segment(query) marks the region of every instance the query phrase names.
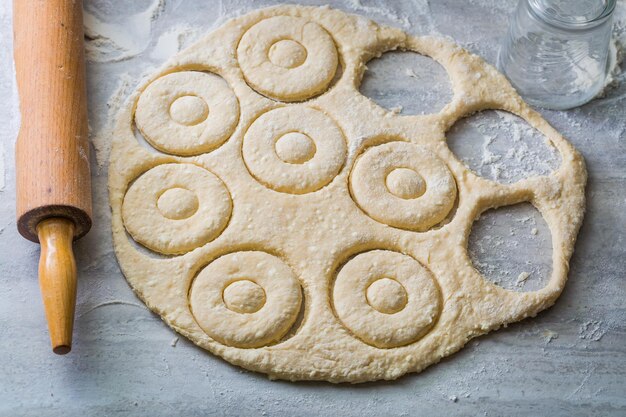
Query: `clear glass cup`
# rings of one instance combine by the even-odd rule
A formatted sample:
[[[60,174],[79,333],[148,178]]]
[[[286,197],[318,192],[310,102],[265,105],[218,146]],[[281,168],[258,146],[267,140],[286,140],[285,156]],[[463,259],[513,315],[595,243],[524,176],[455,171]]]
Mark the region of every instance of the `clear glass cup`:
[[[553,109],[568,109],[584,104],[596,96],[603,87],[607,72],[610,39],[612,31],[612,16],[615,8],[616,0],[520,0],[517,8],[511,19],[509,30],[499,53],[498,66],[525,100],[533,105]]]

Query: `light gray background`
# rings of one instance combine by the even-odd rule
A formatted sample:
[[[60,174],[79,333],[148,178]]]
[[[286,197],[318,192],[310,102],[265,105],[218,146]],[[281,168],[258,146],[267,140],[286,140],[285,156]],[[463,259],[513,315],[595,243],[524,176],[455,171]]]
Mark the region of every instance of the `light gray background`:
[[[73,352],[64,358],[51,354],[37,279],[38,246],[21,238],[16,231],[14,205],[15,196],[13,151],[19,122],[12,64],[10,0],[1,0],[0,5],[0,231],[0,416],[164,415],[247,416],[335,415],[339,416],[420,415],[501,415],[626,416],[626,283],[625,279],[626,175],[626,83],[584,107],[566,112],[541,111],[584,154],[589,171],[588,210],[577,244],[566,289],[554,307],[540,315],[470,342],[462,351],[423,372],[391,382],[336,386],[324,383],[272,382],[262,375],[245,372],[181,339],[175,344],[176,335],[136,299],[121,274],[112,250],[106,187],[106,151],[107,113],[116,106],[115,93],[124,99],[145,72],[150,72],[165,59],[158,40],[172,27],[184,25],[191,29],[188,39],[218,26],[225,18],[278,1],[239,1],[167,0],[152,25],[149,35],[136,46],[142,51],[121,62],[88,62],[90,122],[94,141],[100,143],[99,165],[92,153],[95,228],[76,244],[80,278]],[[465,0],[396,2],[345,0],[331,3],[334,7],[362,14],[383,23],[398,26],[414,34],[433,33],[452,37],[493,64],[515,0]],[[477,234],[474,255],[486,272],[512,271],[513,280],[524,265],[540,276],[546,261],[541,223],[537,240],[524,237],[517,249],[507,227],[502,225],[500,220],[488,218],[487,228]],[[108,22],[119,22],[147,8],[151,0],[128,2],[120,0],[85,0],[87,10]],[[385,106],[421,97],[418,87],[378,84],[369,79],[366,92],[374,98],[381,91],[396,91],[401,96],[376,98]],[[624,1],[619,1],[618,31],[624,31]],[[307,4],[324,4],[320,1],[303,1]],[[120,80],[130,85],[120,89]],[[521,216],[516,224],[527,224]],[[504,243],[491,245],[491,239]]]

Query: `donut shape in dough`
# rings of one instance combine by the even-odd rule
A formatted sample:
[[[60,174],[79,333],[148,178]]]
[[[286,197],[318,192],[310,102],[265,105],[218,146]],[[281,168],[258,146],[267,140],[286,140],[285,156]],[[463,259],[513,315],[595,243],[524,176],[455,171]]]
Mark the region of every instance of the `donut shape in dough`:
[[[294,194],[303,194],[318,190],[332,181],[343,165],[346,157],[346,145],[344,136],[341,130],[332,119],[321,111],[302,105],[279,108],[268,111],[254,121],[244,136],[243,147],[243,157],[250,172],[259,182],[276,191]],[[289,142],[288,146],[280,146],[284,142]]]
[[[152,250],[165,254],[179,254],[187,252],[215,239],[225,228],[229,220],[232,209],[231,197],[224,183],[213,173],[192,164],[174,164],[160,165],[151,169],[139,177],[129,188],[123,200],[122,215],[125,227],[134,240]]]
[[[433,153],[421,146],[406,142],[395,141],[369,148],[358,158],[350,175],[350,188],[355,201],[364,212],[372,218],[382,223],[398,228],[416,231],[425,231],[443,220],[453,207],[456,197],[456,184],[453,176],[445,164]]]
[[[335,310],[341,322],[365,343],[380,348],[392,348],[407,345],[420,339],[432,328],[440,312],[441,306],[439,290],[431,273],[417,261],[406,255],[386,250],[372,250],[358,255],[346,263],[337,274],[333,289],[333,301]],[[385,300],[382,304],[376,300]]]
[[[195,155],[211,151],[226,141],[232,134],[239,120],[239,106],[237,98],[224,79],[214,74],[195,71],[180,71],[160,77],[147,86],[139,98],[135,114],[136,125],[148,142],[157,149],[167,153],[184,156]]]
[[[276,100],[289,102],[305,100],[323,92],[333,79],[338,67],[338,53],[332,37],[318,24],[304,18],[289,16],[275,16],[261,21],[250,28],[243,36],[237,48],[238,61],[247,82],[252,88],[266,96]]]
[[[254,348],[268,345],[281,339],[293,325],[299,313],[302,301],[302,292],[300,284],[291,268],[278,258],[265,252],[257,251],[234,252],[220,257],[202,269],[193,282],[190,293],[190,305],[196,322],[208,335],[223,344],[240,348]]]

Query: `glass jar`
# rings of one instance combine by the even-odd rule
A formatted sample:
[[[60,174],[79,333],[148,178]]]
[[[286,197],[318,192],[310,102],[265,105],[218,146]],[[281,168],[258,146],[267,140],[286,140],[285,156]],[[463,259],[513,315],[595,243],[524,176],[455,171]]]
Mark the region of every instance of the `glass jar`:
[[[603,87],[607,72],[610,39],[612,31],[612,15],[615,8],[616,0],[520,0],[510,23],[510,27],[499,54],[498,65],[516,89],[529,104],[552,109],[569,109],[586,103],[598,94]]]

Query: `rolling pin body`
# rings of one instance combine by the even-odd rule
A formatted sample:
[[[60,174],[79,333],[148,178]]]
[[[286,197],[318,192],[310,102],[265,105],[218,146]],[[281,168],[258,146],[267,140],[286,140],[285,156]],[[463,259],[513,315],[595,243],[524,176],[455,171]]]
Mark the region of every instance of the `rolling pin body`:
[[[74,310],[76,271],[70,240],[83,236],[91,228],[91,198],[83,39],[82,2],[78,0],[15,0],[13,4],[14,52],[17,84],[20,98],[21,124],[16,146],[17,229],[25,238],[36,242],[45,237],[39,271],[42,290],[53,347],[59,354],[69,351]]]

